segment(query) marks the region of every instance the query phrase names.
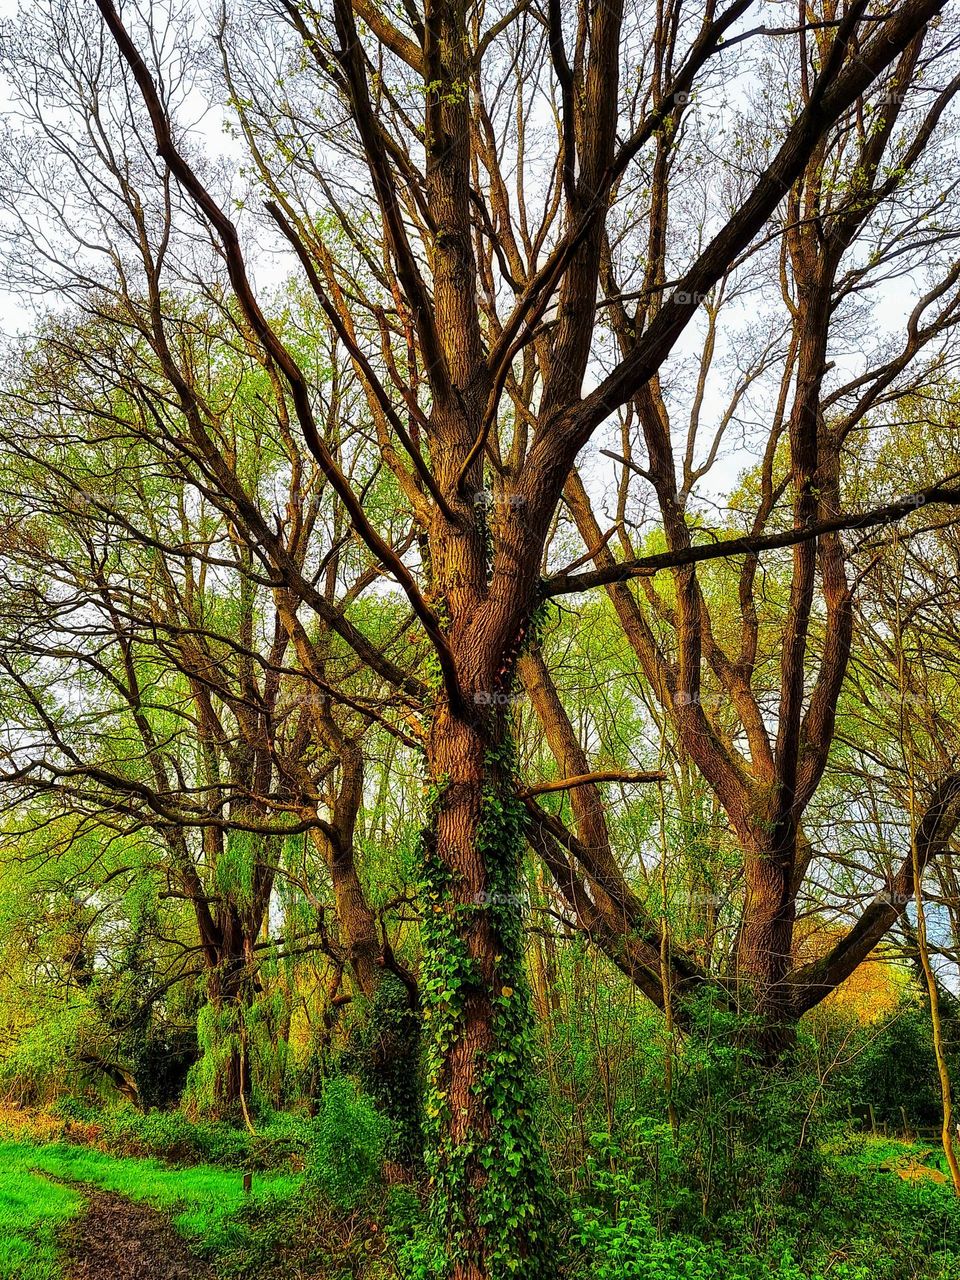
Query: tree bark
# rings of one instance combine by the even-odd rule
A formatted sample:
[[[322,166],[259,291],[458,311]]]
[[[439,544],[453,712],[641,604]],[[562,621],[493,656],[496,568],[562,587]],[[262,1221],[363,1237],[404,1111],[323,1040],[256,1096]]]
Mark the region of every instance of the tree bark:
[[[252,1000],[252,986],[242,954],[222,957],[216,967],[209,972],[207,983],[208,1001],[212,1011],[214,1042],[207,1048],[214,1065],[214,1077],[211,1090],[213,1113],[217,1116],[229,1116],[250,1099],[250,1073],[245,1044],[245,1016]],[[215,1042],[226,1040],[226,1052]]]
[[[435,712],[428,747],[433,807],[424,839],[424,957],[421,983],[429,1041],[428,1130],[431,1138],[429,1159],[441,1229],[446,1238],[455,1280],[473,1280],[508,1273],[531,1277],[549,1274],[549,1240],[546,1228],[546,1175],[531,1126],[532,1010],[526,977],[520,889],[521,824],[502,705],[485,722],[458,715],[441,696]]]

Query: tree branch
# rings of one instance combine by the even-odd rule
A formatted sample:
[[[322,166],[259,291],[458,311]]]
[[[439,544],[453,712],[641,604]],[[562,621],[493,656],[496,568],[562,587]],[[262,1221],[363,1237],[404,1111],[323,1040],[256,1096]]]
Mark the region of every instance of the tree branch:
[[[901,519],[921,507],[935,504],[960,505],[960,490],[940,484],[858,514],[844,513],[826,520],[772,534],[748,535],[637,558],[594,571],[575,574],[564,572],[547,579],[541,585],[541,594],[545,597],[574,593],[657,573],[663,570],[677,568],[715,559],[743,555],[755,555],[766,550],[789,547],[835,532],[883,526]]]
[[[393,573],[436,649],[448,695],[455,706],[462,707],[463,702],[453,658],[437,617],[426,603],[409,569],[367,519],[361,502],[337,464],[318,431],[313,414],[308,386],[300,367],[265,319],[250,284],[236,227],[213,198],[177,148],[166,113],[151,74],[135,46],[111,0],[96,0],[97,6],[135,80],[149,114],[158,152],[182,188],[189,194],[220,238],[231,284],[246,317],[259,341],[291,386],[297,417],[309,448],[344,505],[360,537],[384,565]]]
[[[907,905],[919,889],[914,880],[912,849],[888,887],[876,896],[853,927],[826,955],[790,974],[787,980],[793,991],[791,1003],[797,1016],[812,1008],[853,973],[905,912]],[[960,824],[960,772],[948,774],[938,785],[913,837],[920,872],[942,852]]]
[[[545,782],[534,785],[519,793],[520,798],[524,799],[544,794],[576,788],[601,782],[632,782],[636,783],[659,782],[667,779],[667,774],[661,771],[635,771],[611,769],[596,771],[559,780]]]

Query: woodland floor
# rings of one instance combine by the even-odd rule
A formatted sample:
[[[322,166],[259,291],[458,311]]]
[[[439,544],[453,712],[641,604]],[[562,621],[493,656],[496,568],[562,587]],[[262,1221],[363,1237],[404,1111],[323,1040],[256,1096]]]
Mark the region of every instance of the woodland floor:
[[[163,1214],[146,1205],[134,1203],[119,1195],[82,1188],[87,1204],[86,1210],[63,1229],[60,1241],[63,1252],[65,1280],[208,1280],[214,1273],[197,1257]]]

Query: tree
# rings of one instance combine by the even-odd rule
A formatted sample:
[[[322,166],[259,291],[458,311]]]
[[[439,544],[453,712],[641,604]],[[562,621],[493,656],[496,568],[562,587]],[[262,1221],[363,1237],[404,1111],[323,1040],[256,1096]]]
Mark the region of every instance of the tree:
[[[633,417],[623,422],[618,460],[622,468],[614,523],[604,532],[582,478],[572,473],[564,494],[594,571],[548,577],[545,590],[555,597],[604,585],[645,678],[682,749],[714,794],[739,844],[745,884],[730,998],[762,1018],[767,1056],[775,1062],[798,1018],[852,972],[896,921],[914,892],[909,838],[889,882],[831,951],[810,965],[794,966],[794,924],[815,849],[803,827],[833,749],[836,710],[851,658],[856,584],[842,533],[861,486],[846,465],[859,434],[871,430],[882,437],[899,400],[921,394],[928,406],[951,397],[959,278],[952,233],[937,212],[951,190],[948,142],[926,154],[946,123],[957,88],[950,41],[919,30],[883,77],[824,132],[793,183],[768,240],[759,242],[702,295],[701,347],[690,363],[689,394],[655,373],[632,400]],[[624,361],[664,317],[664,284],[674,270],[675,172],[686,156],[681,143],[661,133],[656,139],[646,258],[637,266],[620,245],[607,241],[602,278],[610,322]],[[730,502],[735,533],[697,507],[697,486],[715,467],[730,433],[759,411],[768,425],[755,435],[760,471]],[[923,866],[941,850],[958,823],[960,785],[954,757],[931,782],[915,834]],[[912,260],[927,273],[901,328],[871,348],[866,336],[871,294]],[[829,62],[839,11],[826,7],[821,27],[798,33],[799,61],[786,70],[789,96],[808,106],[817,98],[816,77]],[[622,955],[647,933],[636,979],[660,1003],[664,999],[655,937],[633,907],[621,908],[621,926],[606,945]],[[932,498],[955,499],[936,484],[956,473],[938,457],[930,460],[912,498],[888,501],[853,527],[903,518]],[[598,846],[609,864],[609,841],[579,813],[576,835],[551,832],[593,880]],[[643,554],[628,526],[641,523],[648,494],[662,521],[664,550]],[[756,101],[754,133],[777,134],[783,126],[782,91],[776,88]],[[675,948],[672,979],[678,988],[702,983],[703,975]],[[604,890],[623,901],[627,886],[609,865],[603,871]],[[710,573],[706,560],[737,555],[740,573]],[[792,546],[792,563],[768,556],[761,575],[759,551]],[[851,368],[841,353],[856,334],[863,353]],[[575,874],[553,849],[552,867],[566,885]],[[559,760],[571,730],[555,722],[552,731]],[[749,293],[758,318],[742,323],[742,299]],[[581,795],[580,809],[600,812],[596,795]],[[698,525],[715,541],[695,544]],[[708,237],[710,205],[697,228]],[[721,389],[717,365],[729,376]],[[671,572],[666,587],[654,575]]]
[[[139,276],[119,324],[136,322],[152,347],[197,464],[271,582],[276,574],[296,607],[311,610],[399,697],[411,679],[320,593],[241,481],[167,333],[171,291],[197,275],[189,256],[213,248],[205,263],[227,287],[237,332],[265,369],[375,571],[390,575],[432,652],[425,747],[429,800],[423,842],[423,998],[430,1031],[431,1163],[438,1215],[456,1280],[550,1271],[545,1170],[530,1123],[530,1027],[518,894],[523,826],[506,708],[519,654],[535,631],[542,597],[607,583],[608,569],[541,582],[545,550],[563,494],[576,498],[575,460],[600,426],[630,402],[643,406],[649,458],[677,574],[681,646],[676,688],[655,667],[647,674],[667,701],[678,695],[686,747],[739,823],[753,878],[742,962],[771,1026],[779,1020],[792,914],[786,889],[802,800],[823,764],[799,764],[797,725],[827,719],[837,668],[832,666],[804,723],[802,675],[822,481],[835,501],[835,474],[819,457],[808,410],[819,390],[823,280],[811,282],[809,334],[797,355],[801,376],[795,427],[797,573],[781,721],[785,770],[757,813],[743,802],[744,781],[699,709],[698,549],[675,498],[664,423],[657,424],[656,377],[707,295],[759,239],[781,236],[776,216],[831,134],[890,67],[903,67],[944,0],[916,0],[867,15],[864,4],[802,26],[803,93],[786,110],[775,145],[668,285],[661,269],[662,210],[691,92],[769,33],[743,0],[685,26],[680,7],[625,12],[621,3],[549,5],[545,16],[521,2],[489,23],[461,0],[405,8],[402,28],[372,3],[334,0],[332,22],[291,0],[222,17],[214,33],[247,155],[269,196],[267,212],[298,261],[362,388],[374,433],[365,447],[393,472],[414,529],[410,545],[385,535],[318,425],[316,389],[291,345],[263,309],[251,283],[251,250],[179,119],[189,98],[189,40],[180,55],[156,38],[158,22],[96,0],[104,26],[92,31],[70,3],[53,6],[69,82],[68,102],[80,95],[95,139],[109,100],[125,126],[116,163],[100,149],[90,173],[66,151],[87,211],[120,208],[92,283],[116,282],[128,260],[111,249],[122,238]],[[619,353],[607,341],[609,246],[629,212],[651,155],[650,294]],[[21,232],[47,197],[43,182],[21,180],[10,188],[13,220]],[[820,559],[836,564],[836,530],[822,530]],[[546,163],[531,163],[528,147],[535,132],[545,139]],[[844,590],[828,567],[832,605],[845,617]],[[150,204],[129,195],[134,161]],[[244,19],[255,19],[253,55],[243,50]],[[74,205],[54,206],[54,218],[73,222]],[[619,564],[608,571],[611,584],[636,570]],[[818,47],[812,72],[807,64],[807,32]],[[606,543],[590,534],[587,551],[601,557]],[[33,102],[34,82],[21,74],[21,92]]]
[[[10,530],[4,552],[4,666],[11,691],[6,712],[11,745],[4,754],[10,801],[28,812],[36,801],[91,824],[154,832],[169,894],[181,895],[195,913],[197,953],[206,972],[210,1107],[226,1111],[248,1098],[253,1087],[245,1024],[260,987],[258,956],[278,875],[304,878],[317,891],[315,874],[284,861],[285,842],[307,833],[329,877],[337,924],[320,939],[363,996],[373,997],[385,970],[386,953],[354,859],[354,834],[363,788],[362,715],[332,707],[327,677],[336,660],[322,634],[283,623],[284,593],[273,594],[255,572],[249,549],[170,455],[171,441],[155,434],[161,412],[145,417],[153,390],[147,366],[136,369],[137,347],[128,348],[125,369],[102,325],[50,326],[28,364],[30,376],[9,389],[2,438],[5,519]],[[272,436],[258,419],[253,372],[234,361],[207,393],[230,402],[217,424],[252,484],[271,488],[286,461],[282,433]],[[321,517],[319,506],[295,491],[310,480],[295,470],[289,509],[304,535]],[[197,341],[210,341],[200,314],[189,318]],[[290,665],[290,648],[302,656],[305,666]]]

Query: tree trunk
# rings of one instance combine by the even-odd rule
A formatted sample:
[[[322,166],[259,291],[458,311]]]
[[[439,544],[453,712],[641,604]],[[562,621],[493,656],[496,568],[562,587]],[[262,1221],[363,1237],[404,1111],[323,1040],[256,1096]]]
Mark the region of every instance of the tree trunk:
[[[502,711],[496,709],[488,724],[470,723],[440,698],[436,709],[428,749],[432,806],[424,838],[423,987],[428,1043],[428,1158],[435,1191],[435,1210],[455,1280],[479,1280],[507,1274],[532,1279],[551,1274],[546,1219],[546,1174],[532,1122],[531,1078],[532,1016],[525,970],[520,887],[523,812],[514,792],[511,756]]]
[[[259,917],[252,919],[233,903],[222,901],[213,919],[207,919],[207,932],[201,927],[207,970],[208,1013],[198,1028],[202,1058],[200,1066],[204,1074],[211,1073],[204,1089],[205,1101],[216,1115],[225,1116],[240,1111],[249,1125],[248,1105],[251,1095],[251,1073],[247,1043],[246,1015],[253,1001],[255,990],[254,963],[254,945],[259,932]]]
[[[251,1001],[252,991],[246,973],[246,966],[242,957],[228,956],[208,976],[207,990],[211,1015],[209,1025],[209,1042],[201,1048],[212,1064],[213,1077],[210,1089],[210,1104],[215,1116],[229,1116],[245,1106],[250,1094],[250,1074],[245,1045],[245,1015]]]
[[[763,1060],[769,1066],[775,1066],[795,1039],[796,1017],[792,1009],[787,977],[791,969],[796,901],[792,886],[793,860],[790,841],[774,832],[766,839],[764,833],[744,851],[746,898],[737,948],[738,997],[742,1011],[752,1019],[750,1036]],[[763,819],[753,817],[754,824],[763,828]]]
[[[556,944],[549,920],[542,916],[542,909],[546,901],[542,873],[538,867],[535,874],[529,872],[528,891],[531,902],[541,916],[540,928],[531,938],[528,950],[532,990],[538,1022],[548,1028],[561,1011],[560,985],[556,952]]]
[[[955,1195],[960,1196],[960,1168],[954,1144],[952,1088],[949,1066],[945,1052],[939,994],[936,975],[929,953],[923,895],[922,876],[915,860],[917,927],[917,940],[920,958],[929,998],[934,1051],[941,1093],[942,1111],[941,1140]]]

